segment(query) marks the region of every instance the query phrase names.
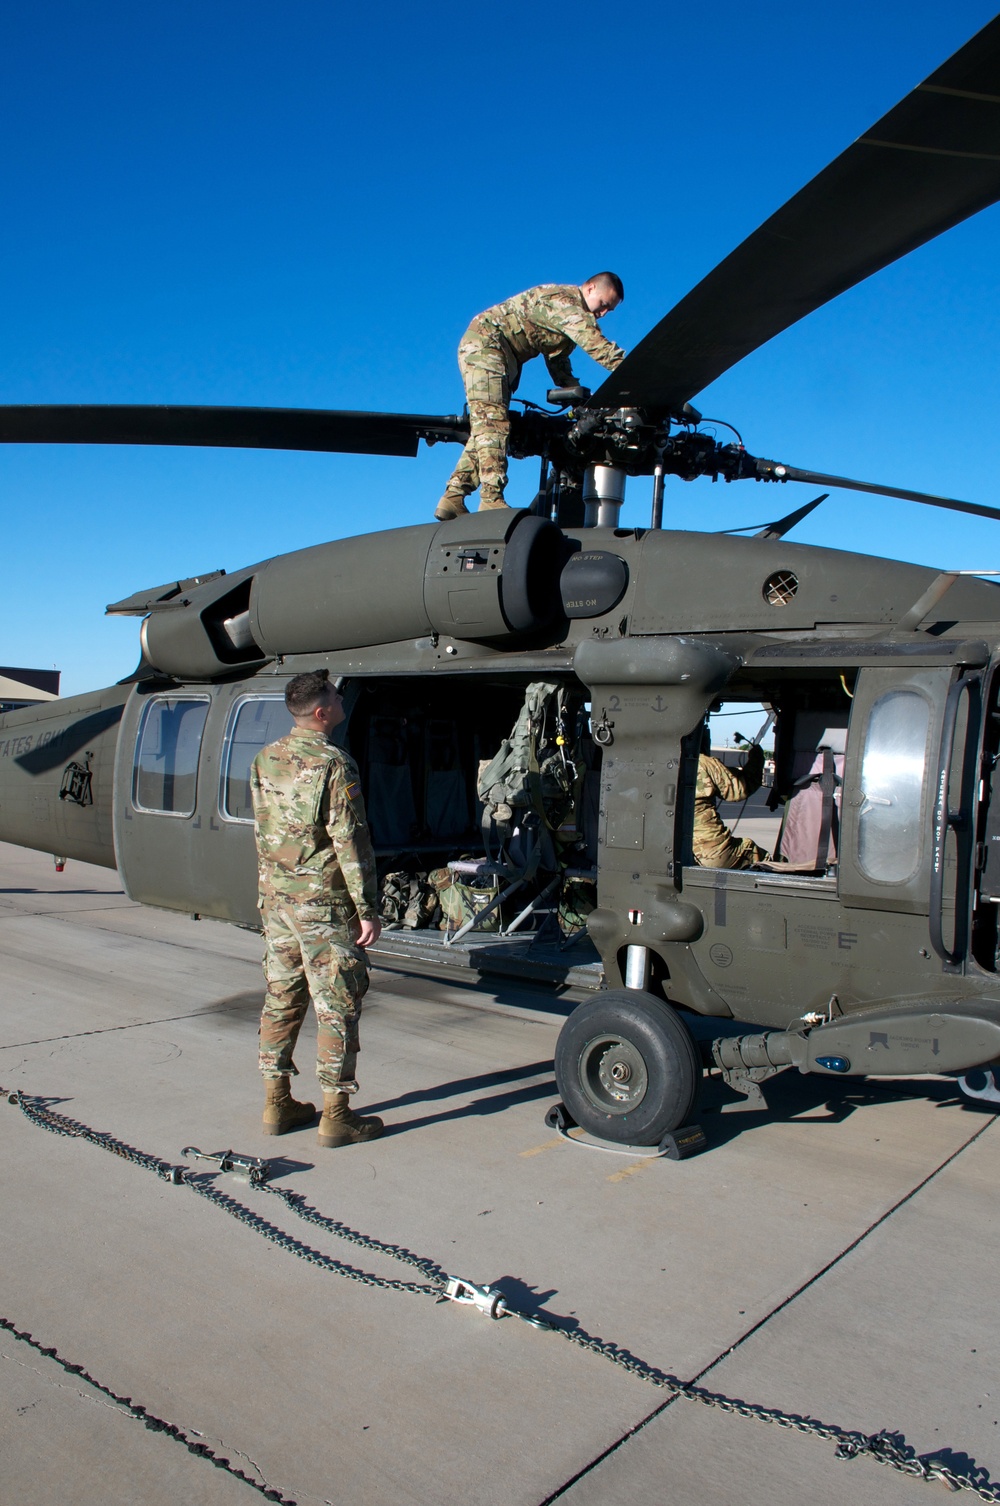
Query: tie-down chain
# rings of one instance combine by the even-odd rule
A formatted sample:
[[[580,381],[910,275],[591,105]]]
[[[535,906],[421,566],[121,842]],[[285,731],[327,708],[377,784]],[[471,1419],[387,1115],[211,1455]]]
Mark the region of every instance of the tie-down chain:
[[[85,1140],[150,1172],[171,1184],[186,1186],[281,1248],[317,1266],[372,1287],[419,1293],[473,1307],[494,1321],[511,1316],[535,1328],[555,1334],[667,1392],[730,1413],[817,1437],[836,1445],[836,1458],[847,1460],[866,1455],[906,1475],[946,1484],[953,1491],[968,1491],[980,1499],[1000,1506],[1000,1487],[957,1473],[935,1456],[917,1457],[901,1435],[884,1430],[868,1435],[729,1397],[670,1376],[608,1342],[511,1308],[501,1290],[448,1275],[439,1265],[402,1247],[364,1234],[313,1209],[300,1194],[269,1183],[270,1163],[260,1158],[236,1155],[232,1150],[209,1153],[190,1145],[181,1154],[216,1164],[220,1172],[234,1172],[257,1190],[279,1198],[295,1215],[361,1248],[393,1257],[429,1278],[425,1282],[403,1281],[365,1272],[302,1244],[255,1212],[194,1175],[190,1168],[173,1165],[50,1109],[43,1099],[0,1088],[0,1095],[19,1108],[31,1123],[57,1134]]]

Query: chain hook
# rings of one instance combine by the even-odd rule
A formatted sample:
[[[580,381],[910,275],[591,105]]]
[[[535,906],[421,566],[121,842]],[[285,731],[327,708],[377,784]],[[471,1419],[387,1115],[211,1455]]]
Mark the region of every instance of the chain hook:
[[[213,1153],[204,1152],[195,1146],[186,1146],[181,1153],[184,1157],[192,1156],[197,1160],[205,1160],[217,1163],[220,1171],[225,1172],[235,1171],[247,1175],[253,1185],[257,1185],[266,1180],[270,1172],[270,1162],[257,1157],[236,1155],[231,1149]]]
[[[449,1277],[440,1300],[451,1300],[460,1304],[473,1305],[486,1316],[492,1319],[498,1319],[506,1315],[507,1311],[505,1299],[499,1289],[485,1286],[478,1286],[459,1277]]]

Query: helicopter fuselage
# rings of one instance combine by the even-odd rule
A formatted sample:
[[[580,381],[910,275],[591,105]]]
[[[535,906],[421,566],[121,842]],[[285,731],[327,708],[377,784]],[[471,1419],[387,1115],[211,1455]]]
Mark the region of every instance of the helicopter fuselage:
[[[238,571],[138,593],[116,609],[143,613],[144,661],[132,683],[0,717],[0,838],[118,869],[128,895],[143,903],[257,927],[255,851],[246,777],[255,750],[285,730],[283,687],[293,673],[322,666],[346,682],[345,741],[359,762],[380,861],[388,866],[416,853],[424,867],[475,846],[477,766],[494,752],[533,681],[566,684],[589,716],[593,815],[577,812],[581,846],[593,856],[597,901],[588,923],[608,989],[772,1031],[741,1051],[728,1046],[715,1061],[742,1091],[785,1064],[832,1074],[963,1071],[999,1057],[1000,799],[993,800],[993,773],[1000,747],[1000,597],[991,583],[886,560],[777,541],[642,530],[565,530],[521,513],[489,514],[321,545]],[[703,718],[719,697],[776,711],[775,794],[792,803],[802,769],[829,753],[835,842],[813,862],[742,871],[699,868],[691,850],[694,787]]]

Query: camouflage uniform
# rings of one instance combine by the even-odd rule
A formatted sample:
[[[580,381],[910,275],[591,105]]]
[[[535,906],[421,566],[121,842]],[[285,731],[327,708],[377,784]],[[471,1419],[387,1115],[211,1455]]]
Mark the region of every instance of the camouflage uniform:
[[[468,401],[471,434],[447,486],[442,503],[462,513],[466,496],[481,486],[480,510],[503,506],[506,481],[510,397],[517,388],[523,363],[542,353],[555,386],[576,384],[569,355],[577,345],[609,370],[615,370],[626,352],[603,336],[594,315],[587,308],[579,286],[547,284],[527,290],[483,312],[473,320],[459,344],[458,359]]]
[[[702,753],[698,759],[693,835],[693,850],[695,862],[702,866],[717,868],[745,868],[768,858],[768,854],[750,839],[738,839],[732,835],[719,816],[716,807],[718,799],[728,802],[744,800],[761,787],[764,761],[763,753],[758,744],[749,752],[744,770],[733,770],[712,756]]]
[[[259,902],[265,930],[264,968],[267,987],[260,1032],[260,1069],[266,1080],[297,1073],[292,1054],[311,996],[318,1020],[317,1075],[325,1091],[348,1093],[356,1091],[355,1071],[361,1002],[369,984],[365,953],[355,945],[360,921],[377,918],[376,868],[355,762],[318,732],[296,726],[285,737],[261,750],[253,762],[251,781],[259,864]]]

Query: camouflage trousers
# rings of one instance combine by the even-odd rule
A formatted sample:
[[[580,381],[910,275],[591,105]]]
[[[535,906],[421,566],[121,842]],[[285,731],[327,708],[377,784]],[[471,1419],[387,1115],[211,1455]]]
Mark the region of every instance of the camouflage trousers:
[[[743,869],[768,859],[770,855],[749,838],[741,839],[734,837],[715,812],[711,812],[712,819],[707,819],[696,810],[693,838],[693,853],[695,861],[699,865],[714,868]]]
[[[442,500],[464,508],[464,497],[480,487],[480,510],[505,506],[504,495],[507,478],[507,450],[510,427],[509,402],[520,378],[520,364],[510,347],[493,325],[477,319],[470,326],[459,345],[458,362],[466,392],[470,419],[470,436],[448,483]]]
[[[276,903],[263,908],[265,944],[264,969],[267,988],[260,1024],[260,1069],[266,1080],[297,1073],[292,1056],[311,997],[318,1024],[316,1073],[324,1091],[356,1092],[356,1058],[360,1049],[359,1022],[363,997],[369,985],[366,956],[355,944],[357,920],[329,904],[287,905]]]

